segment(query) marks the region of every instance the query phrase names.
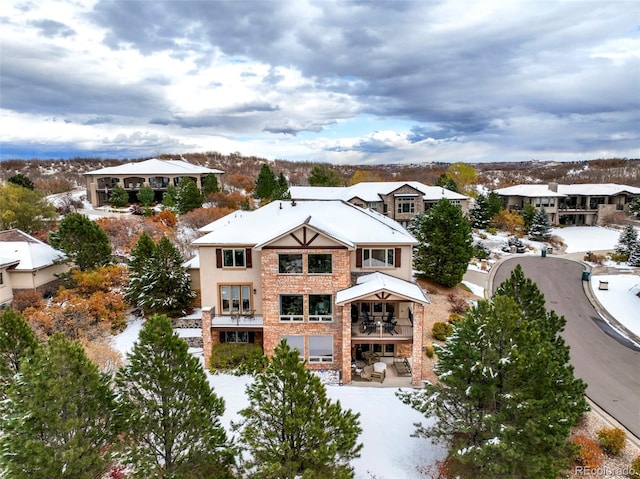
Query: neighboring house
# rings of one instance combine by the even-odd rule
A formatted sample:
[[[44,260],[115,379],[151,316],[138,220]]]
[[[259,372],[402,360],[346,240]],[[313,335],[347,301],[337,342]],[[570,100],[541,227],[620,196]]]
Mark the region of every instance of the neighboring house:
[[[539,209],[544,208],[552,225],[596,225],[600,223],[610,214],[617,212],[628,212],[628,206],[634,197],[640,195],[640,188],[630,186],[614,184],[575,184],[565,185],[551,182],[547,185],[541,184],[523,184],[494,190],[503,200],[507,209],[514,211],[519,211],[528,203]]]
[[[194,165],[182,160],[171,160],[149,159],[149,160],[112,167],[108,167],[85,173],[87,196],[88,201],[95,207],[108,203],[110,189],[117,185],[123,188],[129,192],[131,202],[137,202],[136,194],[144,186],[149,186],[155,191],[157,201],[161,201],[164,193],[169,185],[178,186],[182,180],[188,178],[195,182],[199,188],[202,188],[202,179],[209,174],[216,174],[220,183],[220,177],[224,172],[220,170]]]
[[[352,364],[365,357],[386,356],[404,357],[413,365],[412,383],[417,386],[421,382],[424,308],[429,302],[424,292],[412,279],[412,249],[417,243],[416,239],[397,223],[381,214],[341,201],[275,201],[255,211],[237,211],[214,222],[201,230],[210,232],[193,242],[199,251],[199,259],[188,263],[192,273],[198,265],[203,310],[202,323],[205,362],[208,366],[212,345],[221,342],[248,342],[260,344],[267,355],[271,353],[283,337],[298,350],[310,369],[339,371],[342,382],[351,383]],[[397,326],[385,328],[383,323],[391,315]],[[364,330],[363,324],[365,316],[375,321]]]
[[[316,200],[339,199],[364,208],[368,208],[383,214],[407,227],[409,222],[415,215],[423,213],[437,203],[440,199],[444,198],[461,207],[464,214],[468,211],[470,198],[463,195],[438,186],[428,186],[416,181],[409,181],[405,182],[363,182],[347,187],[308,187],[294,186],[290,187],[291,198],[295,200]]]
[[[0,305],[7,305],[11,303],[15,294],[25,290],[36,290],[45,296],[54,294],[60,282],[56,275],[69,271],[69,265],[60,262],[66,258],[64,253],[33,237],[17,229],[0,231]]]

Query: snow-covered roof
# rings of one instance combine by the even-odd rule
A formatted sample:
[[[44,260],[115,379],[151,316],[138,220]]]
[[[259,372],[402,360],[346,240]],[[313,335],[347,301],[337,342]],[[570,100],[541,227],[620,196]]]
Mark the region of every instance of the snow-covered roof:
[[[274,201],[254,211],[239,211],[232,213],[209,225],[212,231],[194,241],[193,245],[235,245],[260,246],[276,239],[299,226],[307,226],[350,247],[360,244],[410,245],[417,244],[417,240],[397,222],[383,215],[370,210],[363,209],[346,202],[338,200],[326,201],[311,201]]]
[[[199,269],[200,267],[200,257],[198,254],[189,260],[183,263],[182,266],[183,267],[187,269]]]
[[[622,193],[640,194],[640,188],[630,186],[614,184],[571,184],[567,185],[561,184],[557,184],[557,191],[551,190],[548,184],[522,184],[494,190],[498,194],[504,196],[541,197],[563,197],[572,195],[599,196],[610,196]]]
[[[409,186],[417,190],[422,194],[423,200],[430,201],[436,201],[442,198],[446,198],[452,200],[464,200],[469,199],[469,197],[446,189],[438,186],[428,186],[416,181],[398,181],[394,182],[363,182],[347,187],[327,187],[295,186],[290,187],[290,194],[293,199],[314,199],[318,200],[337,199],[348,201],[356,197],[368,202],[377,202],[382,200],[381,195],[386,195],[390,194],[404,186]],[[406,196],[408,193],[399,193],[398,196]]]
[[[340,305],[384,291],[400,296],[405,299],[424,304],[430,303],[425,293],[417,284],[379,272],[375,272],[370,274],[358,276],[356,285],[340,291],[336,292],[336,304]]]
[[[226,224],[236,220],[240,216],[244,216],[250,214],[253,210],[237,210],[216,220],[198,229],[198,231],[207,233],[214,231],[219,228]]]
[[[19,261],[18,265],[14,269],[18,271],[27,271],[39,269],[53,264],[55,261],[66,259],[64,253],[37,239],[17,229],[0,231],[0,253],[2,257]]]
[[[211,169],[189,163],[182,160],[162,160],[154,158],[143,161],[130,163],[112,167],[108,167],[88,172],[84,175],[148,175],[152,174],[157,175],[169,174],[173,175],[206,174],[211,173],[218,174],[225,173],[217,169]]]

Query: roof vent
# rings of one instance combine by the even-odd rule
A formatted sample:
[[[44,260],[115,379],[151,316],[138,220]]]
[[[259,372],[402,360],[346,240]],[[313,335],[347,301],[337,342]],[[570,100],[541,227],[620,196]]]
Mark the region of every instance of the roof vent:
[[[291,201],[291,206],[294,207],[296,206],[296,201],[294,200]]]

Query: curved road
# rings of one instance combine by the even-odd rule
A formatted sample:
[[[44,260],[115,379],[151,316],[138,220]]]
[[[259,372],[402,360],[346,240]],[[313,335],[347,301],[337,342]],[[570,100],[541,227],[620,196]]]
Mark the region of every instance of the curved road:
[[[584,265],[578,262],[556,257],[536,257],[529,256],[509,258],[494,267],[491,295],[500,283],[506,279],[517,264],[521,265],[525,275],[535,282],[545,297],[547,309],[565,317],[566,326],[562,336],[570,347],[571,362],[575,369],[575,374],[587,383],[587,394],[589,398],[640,439],[640,349],[628,340],[618,334],[603,321],[585,293],[582,277]]]

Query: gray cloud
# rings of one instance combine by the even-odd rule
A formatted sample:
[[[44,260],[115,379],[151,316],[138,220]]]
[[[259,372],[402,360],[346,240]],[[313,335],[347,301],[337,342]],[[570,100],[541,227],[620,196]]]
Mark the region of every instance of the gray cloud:
[[[47,37],[69,37],[75,35],[76,33],[74,29],[68,26],[63,23],[51,20],[45,19],[34,21],[30,24],[36,27],[40,30],[41,34]]]

